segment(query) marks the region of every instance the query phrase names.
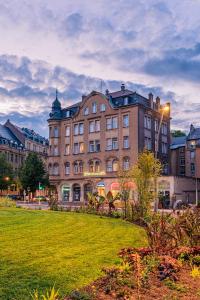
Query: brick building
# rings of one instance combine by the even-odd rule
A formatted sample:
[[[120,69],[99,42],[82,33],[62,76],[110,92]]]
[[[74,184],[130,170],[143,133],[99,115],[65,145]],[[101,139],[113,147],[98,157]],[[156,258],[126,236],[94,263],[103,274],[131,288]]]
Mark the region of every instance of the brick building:
[[[49,150],[48,165],[51,183],[56,186],[60,201],[80,202],[84,202],[87,192],[96,190],[100,193],[117,188],[117,172],[119,168],[127,169],[136,163],[139,153],[145,148],[155,152],[155,145],[157,141],[158,129],[161,117],[162,106],[158,96],[154,102],[152,93],[146,98],[128,89],[122,84],[120,91],[110,93],[107,89],[105,94],[93,91],[87,96],[82,96],[82,101],[66,108],[62,108],[57,96],[52,105],[52,110],[48,119],[49,127],[49,137],[50,145]],[[170,109],[164,116],[159,140],[158,155],[163,164],[163,173],[168,174],[170,166]]]
[[[186,136],[182,136],[180,137],[176,137],[172,138],[172,141],[170,149],[171,149],[171,174],[175,176],[186,176]]]
[[[200,128],[196,127],[194,127],[191,123],[190,130],[187,136],[183,137],[177,137],[172,139],[171,147],[171,165],[172,175],[177,176],[182,176],[200,178]]]

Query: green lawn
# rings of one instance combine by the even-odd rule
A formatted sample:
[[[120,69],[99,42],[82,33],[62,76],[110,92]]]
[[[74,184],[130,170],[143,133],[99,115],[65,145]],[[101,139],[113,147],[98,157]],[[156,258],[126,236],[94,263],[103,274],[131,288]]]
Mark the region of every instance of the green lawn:
[[[101,267],[118,263],[117,253],[122,247],[135,246],[137,247],[146,245],[146,240],[144,230],[138,227],[121,220],[84,214],[74,213],[38,211],[34,211],[12,208],[0,208],[0,299],[7,300],[15,299],[20,300],[30,299],[30,292],[36,289],[43,291],[54,285],[59,288],[62,295],[69,293],[71,290],[87,284],[98,277],[101,273]]]

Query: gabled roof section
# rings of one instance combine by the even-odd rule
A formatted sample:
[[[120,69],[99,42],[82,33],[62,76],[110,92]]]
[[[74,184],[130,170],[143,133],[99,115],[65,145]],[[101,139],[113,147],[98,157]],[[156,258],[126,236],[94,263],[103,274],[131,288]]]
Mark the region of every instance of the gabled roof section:
[[[200,139],[200,130],[199,126],[198,128],[195,128],[191,123],[190,130],[190,131],[187,137],[187,140],[195,140]]]

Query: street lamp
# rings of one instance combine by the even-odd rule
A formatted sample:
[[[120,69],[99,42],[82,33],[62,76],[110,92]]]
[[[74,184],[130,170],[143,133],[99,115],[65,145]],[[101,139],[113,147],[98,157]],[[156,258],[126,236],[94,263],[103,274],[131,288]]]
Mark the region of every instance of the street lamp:
[[[5,177],[4,178],[5,181],[9,181],[10,179],[11,178],[7,176]]]
[[[165,113],[169,112],[169,105],[165,105],[161,107],[161,116],[158,128],[158,130],[155,146],[155,159],[159,158],[158,157],[159,145],[160,134],[163,120],[164,116]],[[155,178],[155,195],[156,199],[155,200],[154,210],[156,213],[158,209],[159,199],[157,193],[157,178]]]

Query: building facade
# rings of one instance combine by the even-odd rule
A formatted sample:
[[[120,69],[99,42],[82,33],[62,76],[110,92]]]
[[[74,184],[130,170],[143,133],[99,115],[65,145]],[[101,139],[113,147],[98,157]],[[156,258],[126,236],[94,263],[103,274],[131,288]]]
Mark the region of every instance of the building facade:
[[[22,128],[19,127],[14,124],[9,120],[7,120],[7,122],[3,126],[10,130],[14,136],[18,139],[23,146],[25,153],[26,151],[26,156],[27,156],[29,152],[34,152],[38,154],[45,162],[47,158],[47,155],[49,143],[48,140],[37,133],[34,130],[22,127]]]
[[[24,148],[20,141],[20,140],[17,139],[15,135],[13,135],[11,131],[6,127],[5,126],[0,124],[0,153],[4,153],[7,160],[12,166],[15,173],[17,174],[24,161],[25,157],[25,153]]]
[[[171,165],[172,175],[177,176],[183,176],[196,178],[200,178],[200,128],[196,128],[191,123],[190,130],[187,136],[172,138],[171,149]]]
[[[15,174],[17,174],[20,168],[23,164],[29,152],[36,152],[44,160],[45,164],[47,159],[48,145],[48,140],[35,133],[34,131],[26,128],[21,128],[15,125],[8,120],[4,125],[0,125],[0,153],[4,153],[8,162],[12,165]]]
[[[172,141],[170,149],[171,149],[171,174],[175,176],[186,176],[186,141],[187,137],[186,136],[182,136],[180,137],[176,137],[172,138]]]
[[[49,143],[50,141],[48,160],[48,166],[51,184],[57,188],[58,196],[59,200],[65,202],[83,202],[86,200],[88,191],[97,191],[102,194],[109,190],[115,190],[118,181],[117,176],[119,168],[128,169],[137,162],[138,154],[146,148],[154,152],[158,149],[157,157],[163,162],[163,173],[168,174],[170,171],[170,105],[168,102],[169,111],[164,115],[159,137],[159,141],[157,141],[159,126],[163,107],[160,103],[158,96],[154,102],[152,93],[147,98],[128,90],[122,85],[120,91],[111,93],[107,90],[105,94],[93,91],[87,96],[82,96],[82,101],[72,106],[62,109],[60,102],[57,97],[53,103],[51,112],[48,120],[49,128]]]

